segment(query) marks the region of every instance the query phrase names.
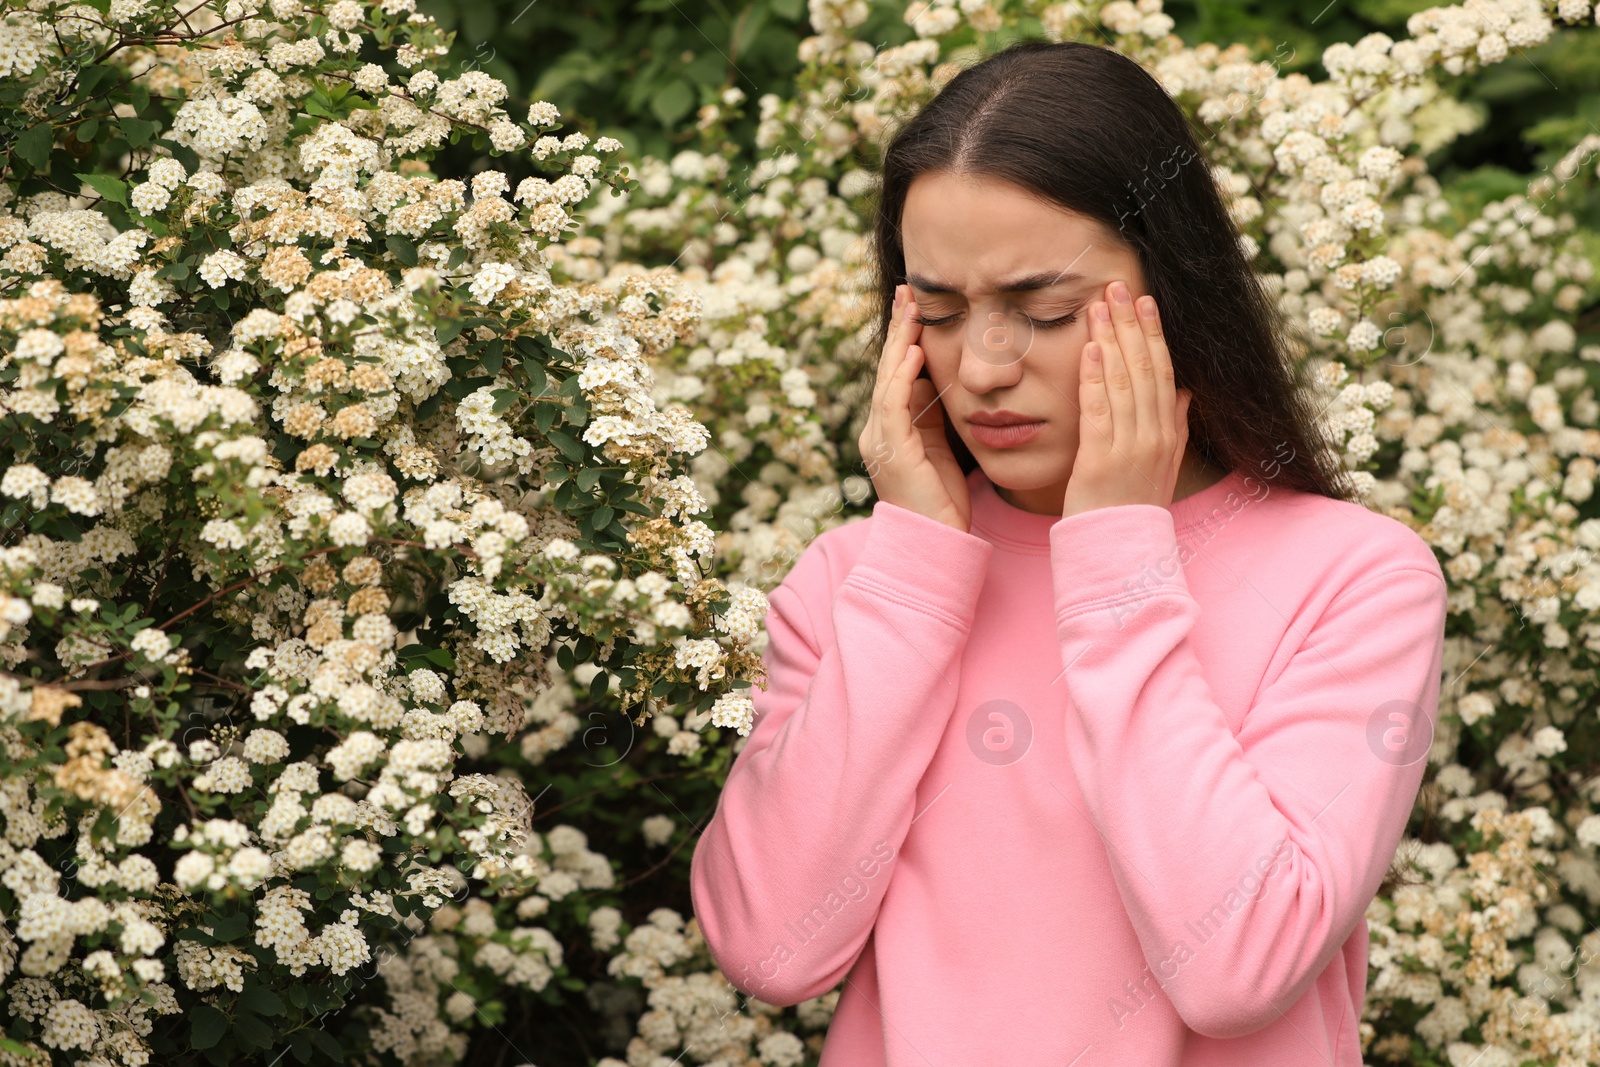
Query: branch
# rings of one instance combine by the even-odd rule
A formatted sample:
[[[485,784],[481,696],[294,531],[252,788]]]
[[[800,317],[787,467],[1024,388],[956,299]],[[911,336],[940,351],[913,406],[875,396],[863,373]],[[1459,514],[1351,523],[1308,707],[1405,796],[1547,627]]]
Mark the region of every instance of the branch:
[[[20,683],[28,683],[35,688],[47,687],[71,691],[112,691],[124,689],[148,683],[154,676],[144,672],[113,679],[48,680],[33,678],[7,671],[0,671],[0,677],[14,679]]]

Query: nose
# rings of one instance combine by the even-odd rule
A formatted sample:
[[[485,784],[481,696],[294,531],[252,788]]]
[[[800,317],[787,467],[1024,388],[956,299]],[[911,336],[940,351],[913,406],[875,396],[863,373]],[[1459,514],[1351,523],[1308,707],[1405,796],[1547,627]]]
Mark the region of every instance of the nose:
[[[1033,343],[1033,331],[1026,317],[1017,312],[995,309],[970,316],[964,335],[959,374],[963,386],[973,392],[983,392],[993,388],[1014,383],[1020,378],[1022,364]]]

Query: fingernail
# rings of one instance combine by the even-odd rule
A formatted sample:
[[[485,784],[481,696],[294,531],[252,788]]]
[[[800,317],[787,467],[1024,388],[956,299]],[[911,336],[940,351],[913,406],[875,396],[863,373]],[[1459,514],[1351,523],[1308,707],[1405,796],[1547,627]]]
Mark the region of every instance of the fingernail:
[[[1110,323],[1110,318],[1109,309],[1104,302],[1095,302],[1093,309],[1093,313],[1098,321],[1102,323]]]
[[[1149,319],[1154,319],[1156,312],[1155,302],[1152,297],[1145,296],[1140,298],[1138,305],[1139,314],[1143,317]]]
[[[1130,301],[1130,292],[1127,286],[1121,281],[1113,282],[1112,289],[1112,297],[1118,304],[1128,304]]]

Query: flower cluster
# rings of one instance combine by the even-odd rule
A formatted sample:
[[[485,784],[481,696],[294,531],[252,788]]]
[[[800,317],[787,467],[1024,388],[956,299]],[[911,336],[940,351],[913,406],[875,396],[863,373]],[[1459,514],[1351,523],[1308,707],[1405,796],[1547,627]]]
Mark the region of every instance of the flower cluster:
[[[0,976],[15,1046],[67,1062],[144,1067],[154,1056],[276,1059],[281,1034],[300,1063],[327,1051],[318,1017],[339,1010],[366,1021],[370,1040],[344,1055],[425,1062],[459,1050],[480,1015],[454,986],[539,992],[565,970],[559,929],[583,895],[611,890],[613,866],[571,825],[533,829],[532,779],[489,757],[491,734],[518,736],[543,718],[559,748],[578,646],[593,689],[649,712],[709,713],[750,680],[764,599],[705,577],[717,549],[684,463],[707,439],[685,405],[658,406],[649,362],[691,335],[701,308],[674,271],[631,268],[574,274],[560,251],[591,191],[629,188],[616,139],[566,133],[548,102],[513,108],[500,81],[443,66],[451,39],[410,0],[114,1],[109,7],[36,0],[0,15],[0,124],[14,151],[0,187],[0,810]],[[463,181],[434,174],[429,159],[462,137],[501,159]]]

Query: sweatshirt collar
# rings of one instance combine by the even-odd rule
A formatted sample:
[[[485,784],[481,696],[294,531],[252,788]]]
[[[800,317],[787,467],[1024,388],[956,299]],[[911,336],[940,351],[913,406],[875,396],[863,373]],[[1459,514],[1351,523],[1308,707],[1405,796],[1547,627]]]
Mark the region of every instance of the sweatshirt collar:
[[[1023,547],[1050,548],[1050,529],[1063,517],[1058,514],[1040,514],[1021,509],[1004,500],[979,466],[967,475],[973,530],[990,540]],[[1175,531],[1181,539],[1186,529],[1195,528],[1219,507],[1225,512],[1224,502],[1232,491],[1247,495],[1243,489],[1243,474],[1236,469],[1200,491],[1172,502],[1168,508],[1173,517]]]

